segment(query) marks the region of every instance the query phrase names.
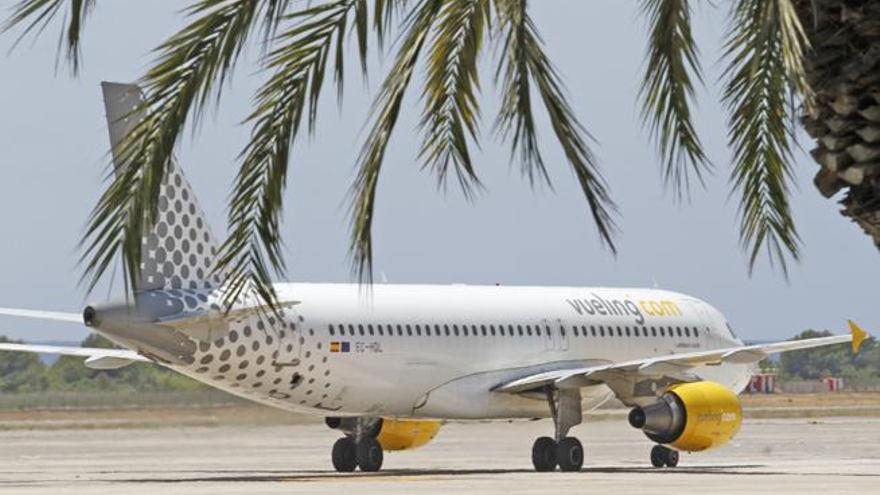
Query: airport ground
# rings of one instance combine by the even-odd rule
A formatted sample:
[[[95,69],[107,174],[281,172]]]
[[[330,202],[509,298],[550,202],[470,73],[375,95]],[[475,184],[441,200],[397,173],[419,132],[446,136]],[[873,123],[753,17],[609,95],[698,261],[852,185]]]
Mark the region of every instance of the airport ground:
[[[0,412],[0,494],[128,494],[369,493],[442,494],[451,493],[713,493],[875,493],[880,485],[880,394],[746,397],[746,420],[739,436],[726,448],[707,453],[684,455],[678,469],[650,469],[647,456],[652,443],[624,422],[620,409],[601,410],[571,432],[584,442],[588,459],[581,473],[533,473],[528,453],[534,437],[550,433],[550,421],[527,422],[457,423],[446,424],[434,442],[420,450],[387,454],[382,473],[338,475],[329,468],[329,449],[337,434],[316,421],[256,407],[178,408],[124,410]]]

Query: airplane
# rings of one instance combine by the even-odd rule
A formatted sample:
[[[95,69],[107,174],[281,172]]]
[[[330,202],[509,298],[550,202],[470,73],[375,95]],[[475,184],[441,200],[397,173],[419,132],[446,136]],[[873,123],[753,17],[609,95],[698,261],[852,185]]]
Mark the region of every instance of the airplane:
[[[850,334],[746,346],[721,312],[698,298],[666,290],[635,288],[436,285],[375,285],[367,291],[357,284],[275,284],[281,306],[275,312],[253,297],[244,296],[229,308],[223,307],[224,276],[212,270],[217,245],[191,188],[175,163],[162,184],[158,220],[143,240],[143,257],[131,300],[89,304],[81,314],[0,308],[0,315],[80,323],[122,347],[116,350],[3,343],[0,350],[82,356],[87,367],[100,370],[118,369],[135,362],[152,362],[234,395],[275,408],[324,416],[326,425],[342,433],[331,449],[332,466],[340,472],[381,470],[384,451],[413,449],[429,443],[447,421],[552,418],[554,430],[534,441],[531,455],[535,471],[580,471],[585,459],[580,439],[568,434],[590,412],[615,397],[631,410],[627,420],[655,443],[649,462],[657,468],[678,466],[680,452],[699,452],[729,443],[740,429],[743,414],[737,395],[746,387],[758,361],[774,353],[849,343],[855,353],[868,335],[850,320]],[[102,86],[113,151],[141,116],[136,110],[144,99],[137,85],[104,82]]]

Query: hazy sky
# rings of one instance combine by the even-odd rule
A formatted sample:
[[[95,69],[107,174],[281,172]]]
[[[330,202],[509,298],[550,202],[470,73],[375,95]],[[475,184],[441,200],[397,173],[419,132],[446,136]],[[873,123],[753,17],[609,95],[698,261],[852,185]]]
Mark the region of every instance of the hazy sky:
[[[394,283],[439,283],[643,286],[657,285],[703,297],[725,312],[740,335],[750,339],[785,338],[808,327],[844,331],[846,318],[858,318],[866,328],[878,328],[876,280],[880,279],[880,255],[863,233],[839,215],[835,203],[821,197],[810,183],[817,168],[806,153],[797,153],[797,188],[791,200],[804,244],[802,264],[794,265],[788,282],[763,261],[750,278],[737,238],[736,199],[728,199],[729,160],[723,111],[718,104],[719,42],[727,12],[704,6],[695,19],[709,87],[701,90],[696,122],[717,172],[688,204],[676,204],[659,181],[658,161],[640,123],[636,98],[646,34],[635,2],[556,0],[531,3],[535,19],[564,77],[576,112],[600,143],[595,147],[622,214],[617,258],[601,247],[575,180],[542,118],[540,136],[555,188],[531,190],[489,131],[498,97],[488,64],[483,82],[484,132],[477,164],[487,191],[471,205],[452,186],[446,195],[436,192],[435,178],[419,169],[418,93],[411,93],[382,174],[374,233],[376,275]],[[57,24],[36,44],[25,42],[7,56],[13,37],[0,37],[0,159],[5,175],[0,184],[0,278],[0,306],[80,311],[85,301],[106,298],[107,286],[88,296],[78,284],[77,243],[88,213],[103,186],[108,142],[99,87],[100,80],[131,81],[140,76],[152,59],[151,48],[182,25],[176,10],[190,2],[155,0],[100,2],[84,38],[85,66],[78,80],[54,70]],[[363,138],[367,109],[386,63],[377,54],[369,83],[363,85],[352,64],[342,111],[337,108],[334,90],[327,91],[315,139],[299,143],[292,161],[283,230],[292,281],[349,281],[347,198],[357,151]],[[252,53],[225,94],[224,104],[179,151],[181,161],[217,234],[225,232],[225,201],[248,129],[237,124],[247,113],[257,82]],[[74,325],[46,324],[2,318],[0,333],[27,340],[81,340],[88,330]],[[813,145],[802,135],[802,144],[807,150]]]

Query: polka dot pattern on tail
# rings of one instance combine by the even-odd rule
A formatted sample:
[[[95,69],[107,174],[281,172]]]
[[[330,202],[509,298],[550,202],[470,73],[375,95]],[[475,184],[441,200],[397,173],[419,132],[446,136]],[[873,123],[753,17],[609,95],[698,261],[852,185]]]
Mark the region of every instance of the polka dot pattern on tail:
[[[222,274],[212,274],[213,260],[216,255],[216,243],[202,212],[196,202],[190,186],[177,166],[172,166],[166,175],[161,188],[157,220],[150,234],[143,237],[142,246],[141,278],[137,290],[174,289],[202,289],[218,287],[222,281]],[[193,306],[194,301],[187,301]]]

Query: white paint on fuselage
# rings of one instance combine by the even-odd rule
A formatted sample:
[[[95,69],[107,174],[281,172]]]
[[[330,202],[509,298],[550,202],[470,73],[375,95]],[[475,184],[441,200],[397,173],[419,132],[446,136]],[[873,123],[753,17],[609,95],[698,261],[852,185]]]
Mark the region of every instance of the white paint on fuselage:
[[[548,416],[549,410],[542,400],[490,393],[491,386],[536,370],[643,359],[653,356],[742,345],[730,332],[722,313],[700,300],[674,292],[646,289],[481,286],[375,285],[370,289],[352,284],[280,284],[275,286],[282,301],[300,301],[285,317],[288,327],[261,324],[255,319],[233,325],[230,337],[221,342],[201,343],[193,366],[173,368],[215,387],[275,407],[324,415],[430,416],[449,419]],[[702,378],[717,381],[739,392],[748,380],[750,366],[724,364],[694,370]],[[473,396],[475,400],[444,400],[441,408],[434,401],[423,407],[431,392],[446,384],[462,382],[479,389],[442,388],[437,397]],[[588,410],[609,399],[609,389],[602,386],[584,389],[584,405]]]

